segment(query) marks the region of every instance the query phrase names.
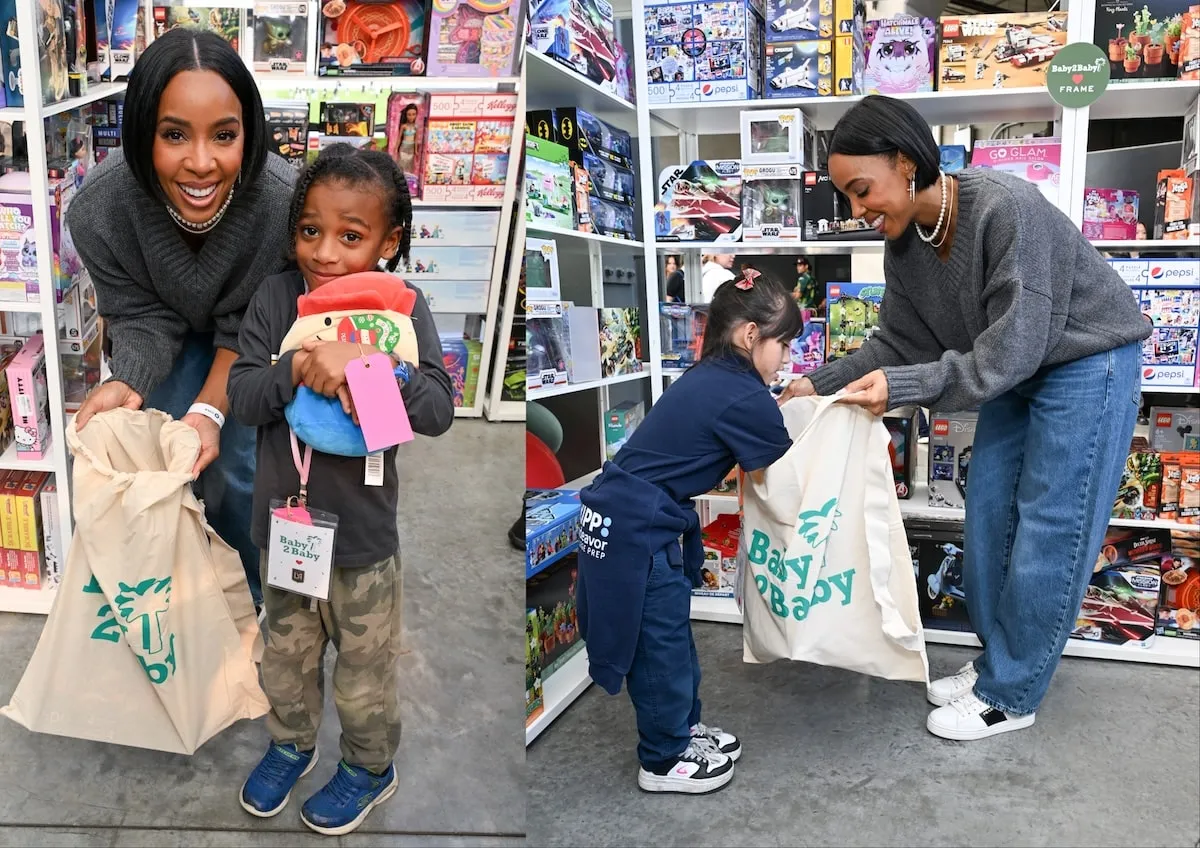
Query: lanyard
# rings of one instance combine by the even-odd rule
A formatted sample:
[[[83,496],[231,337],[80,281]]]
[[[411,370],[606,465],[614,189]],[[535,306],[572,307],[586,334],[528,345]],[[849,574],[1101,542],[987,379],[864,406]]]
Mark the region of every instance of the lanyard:
[[[307,506],[307,486],[310,470],[313,450],[311,446],[305,445],[303,460],[301,456],[298,441],[294,432],[289,428],[291,448],[294,463],[299,476],[300,483],[299,494],[299,501],[302,506]]]

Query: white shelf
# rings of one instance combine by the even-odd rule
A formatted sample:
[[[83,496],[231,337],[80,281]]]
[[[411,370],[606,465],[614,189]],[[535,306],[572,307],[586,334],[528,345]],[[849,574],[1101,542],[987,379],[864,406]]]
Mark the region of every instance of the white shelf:
[[[551,386],[527,391],[527,400],[539,400],[549,397],[564,395],[648,378],[650,374],[649,368],[644,365],[644,370],[636,373],[616,376],[581,383]]]
[[[17,301],[0,301],[0,312],[27,313],[40,313],[41,309],[41,305],[37,302]]]
[[[526,420],[525,402],[521,401],[501,400],[494,416],[489,416],[489,420],[504,422],[522,422]]]
[[[691,619],[730,624],[742,625],[742,615],[734,598],[722,597],[699,596],[693,595],[691,601]]]
[[[1090,107],[1089,120],[1131,120],[1141,118],[1181,117],[1196,99],[1197,91],[1195,83],[1187,81],[1167,80],[1165,81],[1133,83],[1111,83],[1098,101]]]
[[[34,460],[22,458],[18,456],[16,443],[14,440],[0,456],[0,470],[29,471],[44,471],[51,472],[55,470],[52,455],[49,454],[42,459]]]
[[[69,111],[82,107],[99,100],[123,93],[128,85],[124,81],[123,82],[109,83],[90,84],[86,94],[79,97],[71,98],[41,107],[40,113],[42,118]]]
[[[885,245],[885,240],[852,240],[808,241],[796,239],[792,240],[761,240],[730,242],[672,242],[656,241],[655,246],[660,252],[671,253],[686,251],[702,251],[710,253],[733,253],[737,254],[764,253],[801,253],[811,255],[832,255],[848,253],[857,250],[882,251]]]
[[[720,493],[709,492],[694,497],[694,500],[701,500],[717,502],[730,502],[736,505],[739,500],[739,496],[736,492],[732,493]]]
[[[482,409],[474,407],[456,406],[454,409],[454,418],[477,418],[482,416]]]
[[[1093,240],[1092,244],[1099,249],[1123,252],[1137,252],[1146,251],[1150,252],[1179,251],[1200,251],[1200,240]]]
[[[1154,386],[1147,384],[1143,384],[1141,390],[1143,394],[1149,393],[1172,394],[1200,394],[1200,388],[1194,387]]]
[[[56,596],[56,588],[44,588],[37,590],[20,588],[9,586],[0,586],[0,611],[5,612],[44,615],[48,615],[50,611]]]
[[[567,490],[580,490],[588,485],[600,474],[602,469],[599,468],[563,484],[562,489]]]
[[[553,59],[533,51],[526,51],[526,83],[528,87],[528,95],[534,102],[529,109],[534,110],[573,106],[580,108],[620,129],[636,134],[637,128],[635,106]]]
[[[644,242],[592,233],[588,233],[527,221],[525,226],[529,232],[555,238],[578,239],[578,240],[596,242],[623,248],[636,249],[644,249]]]
[[[543,712],[526,727],[526,746],[531,743],[577,698],[591,685],[592,681],[589,675],[586,647],[572,657],[543,682]]]

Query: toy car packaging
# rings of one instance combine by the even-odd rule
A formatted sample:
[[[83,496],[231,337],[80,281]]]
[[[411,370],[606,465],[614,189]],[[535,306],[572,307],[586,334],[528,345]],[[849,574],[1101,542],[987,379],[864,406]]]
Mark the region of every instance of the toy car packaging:
[[[1073,638],[1121,644],[1144,644],[1155,634],[1162,573],[1167,563],[1173,563],[1171,552],[1171,533],[1166,530],[1115,527],[1109,529],[1097,560],[1072,634]]]
[[[941,38],[938,90],[954,90],[1034,87],[1044,85],[1046,65],[1067,42],[1067,12],[1043,12],[943,17],[938,21]]]
[[[666,168],[659,177],[660,200],[655,209],[655,226],[657,240],[664,241],[735,242],[741,239],[741,199],[743,187],[741,163],[737,160],[697,160],[686,166]]]
[[[298,317],[280,345],[279,355],[298,349],[308,340],[355,342],[374,347],[407,363],[419,362],[417,342],[411,316],[417,294],[397,276],[382,272],[364,272],[344,276],[300,297],[298,301]],[[369,451],[361,428],[343,409],[339,399],[321,396],[302,384],[285,410],[286,420],[298,439],[315,450],[332,455],[351,457],[366,456]]]

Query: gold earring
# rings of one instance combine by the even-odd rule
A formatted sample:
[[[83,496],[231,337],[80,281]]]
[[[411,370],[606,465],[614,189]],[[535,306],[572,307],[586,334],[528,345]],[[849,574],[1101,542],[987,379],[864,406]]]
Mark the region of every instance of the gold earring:
[[[910,177],[908,190],[911,203],[915,203],[915,196],[916,192],[915,181],[915,177]]]

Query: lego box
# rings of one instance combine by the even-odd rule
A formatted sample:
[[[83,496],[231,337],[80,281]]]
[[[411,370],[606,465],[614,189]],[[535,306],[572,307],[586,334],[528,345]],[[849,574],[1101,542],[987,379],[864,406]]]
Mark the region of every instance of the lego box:
[[[832,0],[766,0],[766,40],[768,44],[773,43],[826,39],[832,38],[836,30],[833,4]]]
[[[852,217],[849,199],[837,189],[826,171],[806,171],[802,176],[801,211],[803,226],[803,237],[804,241],[871,240],[881,241],[885,237],[861,218]]]
[[[827,284],[826,297],[828,320],[826,360],[831,362],[851,354],[858,350],[878,325],[880,309],[885,287],[879,283],[856,283],[832,282]]]
[[[526,578],[531,577],[574,551],[578,548],[578,517],[581,506],[578,491],[550,490],[530,490],[525,493]]]
[[[1172,407],[1151,407],[1149,414],[1150,423],[1149,438],[1151,449],[1159,452],[1200,451],[1200,411],[1194,408]]]
[[[834,94],[834,63],[832,38],[819,40],[783,42],[768,44],[764,47],[764,65],[765,93],[767,98],[826,97]],[[815,165],[815,161],[804,164]]]
[[[1147,450],[1134,450],[1126,457],[1119,488],[1114,504],[1112,514],[1114,518],[1152,521],[1156,519],[1161,501],[1163,468],[1161,454]]]
[[[961,509],[965,507],[968,474],[973,442],[977,421],[977,413],[971,412],[947,413],[931,412],[930,419],[928,483],[928,502],[930,507]]]
[[[907,520],[905,525],[918,586],[919,608],[923,625],[931,629],[964,632],[973,632],[966,605],[963,573],[964,555],[964,528],[962,522],[927,520]]]
[[[939,21],[941,39],[938,90],[957,90],[1034,87],[1044,85],[1046,65],[1067,42],[1066,12],[1041,12],[967,16],[942,17]]]
[[[685,167],[666,168],[659,177],[659,200],[655,212],[656,238],[660,241],[735,242],[741,239],[742,164],[737,160],[698,160]]]
[[[646,53],[649,105],[759,99],[763,83],[762,50],[764,35],[763,11],[760,0],[719,0],[715,2],[681,2],[669,0],[654,0],[646,3]]]

